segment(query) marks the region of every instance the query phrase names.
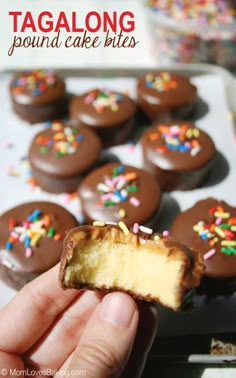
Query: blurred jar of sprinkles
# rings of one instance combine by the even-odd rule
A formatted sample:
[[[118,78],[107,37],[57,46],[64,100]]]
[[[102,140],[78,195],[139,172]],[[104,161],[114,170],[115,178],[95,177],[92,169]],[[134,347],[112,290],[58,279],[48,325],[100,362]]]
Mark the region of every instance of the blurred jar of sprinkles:
[[[236,0],[145,0],[148,11],[151,34],[153,38],[153,52],[155,55],[158,63],[164,63],[177,62],[181,63],[200,62],[206,62],[220,65],[231,68],[236,66]]]

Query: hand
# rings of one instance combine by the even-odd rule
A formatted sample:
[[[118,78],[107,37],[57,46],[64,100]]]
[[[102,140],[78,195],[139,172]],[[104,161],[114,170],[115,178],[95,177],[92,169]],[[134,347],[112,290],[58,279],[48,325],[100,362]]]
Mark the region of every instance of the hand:
[[[146,303],[136,304],[134,300],[126,294],[120,292],[108,294],[104,296],[100,293],[91,291],[63,290],[58,287],[58,265],[25,286],[16,296],[0,313],[0,375],[10,376],[10,370],[29,370],[39,371],[39,377],[57,374],[61,377],[77,377],[81,376],[101,378],[112,377],[139,377],[143,369],[145,361],[155,335],[157,324],[157,317],[156,308]]]

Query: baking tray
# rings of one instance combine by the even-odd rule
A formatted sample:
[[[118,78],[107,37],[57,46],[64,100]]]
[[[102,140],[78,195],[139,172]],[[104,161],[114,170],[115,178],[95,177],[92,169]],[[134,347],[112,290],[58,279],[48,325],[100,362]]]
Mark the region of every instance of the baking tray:
[[[159,67],[157,69],[175,71],[190,76],[192,80],[198,87],[199,97],[196,110],[191,120],[196,121],[197,125],[211,135],[217,147],[217,160],[204,186],[193,191],[164,193],[157,230],[161,231],[169,227],[173,219],[179,211],[184,210],[191,206],[197,201],[208,196],[214,196],[227,201],[236,207],[236,149],[235,142],[236,86],[234,76],[224,69],[219,67],[206,64],[193,64]],[[236,306],[236,295],[228,298],[218,298],[210,301],[202,297],[196,299],[195,307],[192,311],[177,313],[160,307],[160,324],[158,334],[150,355],[150,361],[155,360],[164,362],[195,363],[232,364],[236,362],[236,355],[219,356],[209,355],[212,336],[236,342],[236,324],[235,320]],[[52,200],[66,207],[81,220],[81,216],[78,201],[67,195],[55,195],[46,193],[37,188],[32,188],[27,182],[29,171],[27,164],[27,149],[30,141],[35,134],[45,126],[41,124],[31,126],[20,120],[12,113],[9,97],[8,88],[10,73],[2,72],[0,76],[0,93],[2,100],[0,139],[1,150],[0,173],[0,212],[23,202],[31,200]],[[107,87],[121,91],[128,91],[131,97],[136,97],[136,78],[149,70],[147,69],[132,69],[88,70],[60,71],[65,76],[68,91],[72,93],[80,93],[98,86]],[[138,141],[140,134],[148,125],[141,122],[137,125],[135,133],[125,145],[110,148],[105,151],[107,159],[119,158],[124,164],[128,163],[142,168],[141,150]],[[0,282],[0,308],[9,301],[16,293]]]

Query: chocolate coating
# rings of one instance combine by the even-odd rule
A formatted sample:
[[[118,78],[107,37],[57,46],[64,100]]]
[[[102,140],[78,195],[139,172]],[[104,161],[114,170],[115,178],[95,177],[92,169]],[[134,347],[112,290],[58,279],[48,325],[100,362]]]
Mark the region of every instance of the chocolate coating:
[[[55,265],[60,259],[62,248],[63,239],[68,229],[75,227],[78,224],[75,218],[64,208],[56,204],[49,202],[29,202],[13,208],[7,211],[0,216],[0,278],[7,284],[19,290],[23,285]],[[35,247],[33,247],[33,252],[32,256],[28,257],[25,256],[25,248],[24,243],[18,241],[14,243],[11,250],[6,250],[6,244],[10,237],[9,222],[13,218],[16,222],[16,226],[22,223],[35,209],[39,209],[43,215],[49,215],[51,219],[50,227],[54,228],[54,230],[61,235],[61,240],[54,240],[54,238],[43,235]]]
[[[139,105],[150,121],[166,120],[176,118],[185,118],[192,112],[196,98],[197,93],[197,89],[190,81],[187,77],[178,74],[159,71],[152,72],[139,78],[137,88],[137,100]],[[169,76],[168,80],[172,80],[177,84],[172,87],[163,87],[162,85],[157,89],[147,84],[147,76],[155,77],[163,74]]]
[[[118,102],[117,110],[112,110],[111,107],[107,106],[100,110],[94,106],[93,102],[89,103],[86,100],[91,92],[87,92],[81,95],[72,97],[69,106],[69,114],[71,119],[90,127],[98,134],[101,139],[104,146],[106,146],[123,143],[131,131],[133,124],[133,118],[136,111],[136,106],[133,100],[127,96],[117,92],[113,92],[122,98],[120,102]],[[91,91],[100,93],[101,89],[95,89]]]
[[[45,122],[49,120],[57,119],[63,117],[66,113],[68,100],[65,95],[62,99],[55,101],[48,103],[50,104],[38,105],[25,105],[17,104],[13,99],[12,105],[14,112],[22,119],[32,124]]]
[[[223,208],[225,212],[229,212],[232,217],[236,217],[236,208],[232,207],[225,202],[213,198],[209,198],[198,202],[191,208],[179,215],[175,220],[171,228],[171,235],[173,238],[202,253],[203,255],[213,248],[217,251],[211,258],[205,260],[206,269],[204,275],[211,278],[222,278],[220,279],[235,277],[236,275],[236,255],[229,256],[221,251],[221,242],[222,238],[219,237],[219,241],[214,246],[210,246],[208,240],[203,240],[193,228],[194,225],[201,221],[211,223],[213,219],[213,215],[209,214],[209,209],[219,206]],[[236,240],[235,236],[233,240]]]
[[[37,70],[35,71],[15,74],[10,83],[10,93],[14,112],[22,119],[32,124],[42,122],[59,118],[66,113],[68,99],[65,90],[65,84],[63,79],[55,73],[53,71],[53,76],[54,80],[52,84],[46,85],[43,81],[42,88],[37,94],[26,84],[20,85],[22,78],[21,76],[25,75],[30,76],[36,75],[40,72],[46,73],[50,71],[41,71]]]
[[[141,139],[143,158],[143,167],[156,176],[162,188],[167,191],[174,190],[190,190],[200,185],[208,174],[214,159],[216,152],[214,144],[209,135],[198,128],[192,122],[178,121],[170,121],[163,124],[158,124],[147,130],[143,135]],[[176,127],[185,127],[186,132],[182,135],[178,136],[173,136],[172,144],[168,144],[168,140],[162,130],[163,129],[171,130]],[[193,130],[199,134],[197,137],[187,137],[188,130]],[[194,148],[194,142],[199,146],[199,150],[195,155]],[[185,150],[181,150],[186,146],[183,145],[190,143],[192,145]],[[174,143],[177,142],[177,148]]]
[[[99,139],[93,131],[83,126],[76,126],[71,122],[65,122],[60,121],[52,123],[51,127],[39,132],[34,138],[29,149],[29,159],[32,170],[32,174],[41,188],[49,192],[59,193],[64,192],[72,192],[76,190],[81,179],[90,170],[96,165],[99,160],[101,151],[101,144]],[[63,145],[59,149],[59,157],[58,150],[55,149],[57,145],[56,138],[62,136],[62,143],[66,142],[65,153],[60,156],[60,152]],[[72,142],[68,141],[65,133],[73,131],[72,138]],[[60,130],[54,130],[54,125],[60,125]],[[74,152],[69,152],[71,148],[74,148]],[[76,143],[76,147],[73,147],[73,143]]]
[[[155,217],[158,211],[160,203],[161,193],[159,185],[151,174],[145,171],[128,165],[124,165],[125,170],[124,174],[129,173],[135,173],[138,177],[127,185],[139,187],[137,192],[128,192],[128,199],[115,204],[106,206],[100,202],[104,193],[98,189],[98,184],[105,182],[106,178],[111,178],[115,168],[121,166],[117,163],[110,163],[95,170],[88,175],[81,183],[78,189],[78,195],[81,202],[82,210],[85,216],[86,222],[89,224],[96,220],[100,220],[106,222],[116,222],[122,220],[129,226],[133,225],[136,222],[142,224],[146,224]],[[139,203],[137,206],[133,205],[130,201],[130,197],[135,197]],[[125,217],[120,217],[119,213],[120,208],[125,210]],[[127,187],[126,183],[123,188]],[[111,188],[109,192],[113,192]]]

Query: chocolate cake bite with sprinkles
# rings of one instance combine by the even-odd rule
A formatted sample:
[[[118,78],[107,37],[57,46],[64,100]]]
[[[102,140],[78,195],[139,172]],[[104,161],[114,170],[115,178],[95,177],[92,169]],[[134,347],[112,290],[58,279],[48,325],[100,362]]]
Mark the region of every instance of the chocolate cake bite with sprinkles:
[[[146,74],[138,79],[137,90],[137,100],[138,104],[150,121],[162,121],[172,119],[178,119],[187,117],[193,111],[197,94],[197,89],[190,81],[187,77],[179,74],[162,71],[157,71]]]
[[[212,198],[197,202],[193,207],[179,215],[175,220],[171,229],[171,236],[175,239],[185,244],[191,248],[196,249],[202,254],[205,261],[206,268],[200,288],[202,292],[215,295],[224,295],[233,293],[236,289],[236,208],[229,205],[225,202]]]
[[[73,122],[57,121],[47,122],[48,127],[35,136],[29,148],[29,160],[33,176],[37,184],[44,190],[50,192],[56,193],[75,192],[81,179],[92,169],[99,163],[101,148],[101,144],[99,139],[93,131],[83,126],[76,126]]]
[[[91,226],[80,226],[70,231],[65,238],[60,270],[60,284],[63,289],[71,288],[82,289],[86,288],[105,292],[116,291],[125,291],[137,299],[156,302],[175,310],[180,308],[187,294],[199,284],[204,268],[202,255],[171,239],[162,235],[154,233],[152,229],[136,224],[130,228],[122,221],[112,225],[97,221]]]
[[[32,124],[44,122],[62,117],[66,114],[68,104],[64,81],[54,70],[32,70],[34,71],[16,73],[13,77],[10,84],[10,93],[14,112],[22,119]]]
[[[143,156],[143,167],[152,173],[157,179],[163,189],[167,191],[176,190],[189,190],[201,185],[209,173],[213,163],[216,152],[214,144],[212,140],[208,134],[201,130],[193,123],[184,121],[171,121],[155,125],[143,134],[141,140]]]
[[[79,186],[78,191],[78,196],[80,200],[83,213],[87,224],[91,224],[97,220],[105,222],[117,222],[123,220],[129,227],[136,222],[143,224],[154,225],[157,217],[158,211],[160,205],[161,193],[159,185],[153,176],[146,171],[127,165],[120,165],[117,163],[110,163],[94,170],[88,175],[84,179]]]
[[[136,106],[134,101],[124,94],[107,89],[94,89],[79,96],[72,97],[69,107],[70,118],[82,124],[90,127],[98,134],[102,141],[104,147],[124,143],[132,128],[136,111]]]
[[[62,244],[67,230],[77,226],[77,220],[66,209],[56,204],[49,202],[29,202],[13,208],[7,211],[0,216],[0,278],[8,285],[16,289],[20,289],[25,284],[53,266],[59,262],[62,250]]]

